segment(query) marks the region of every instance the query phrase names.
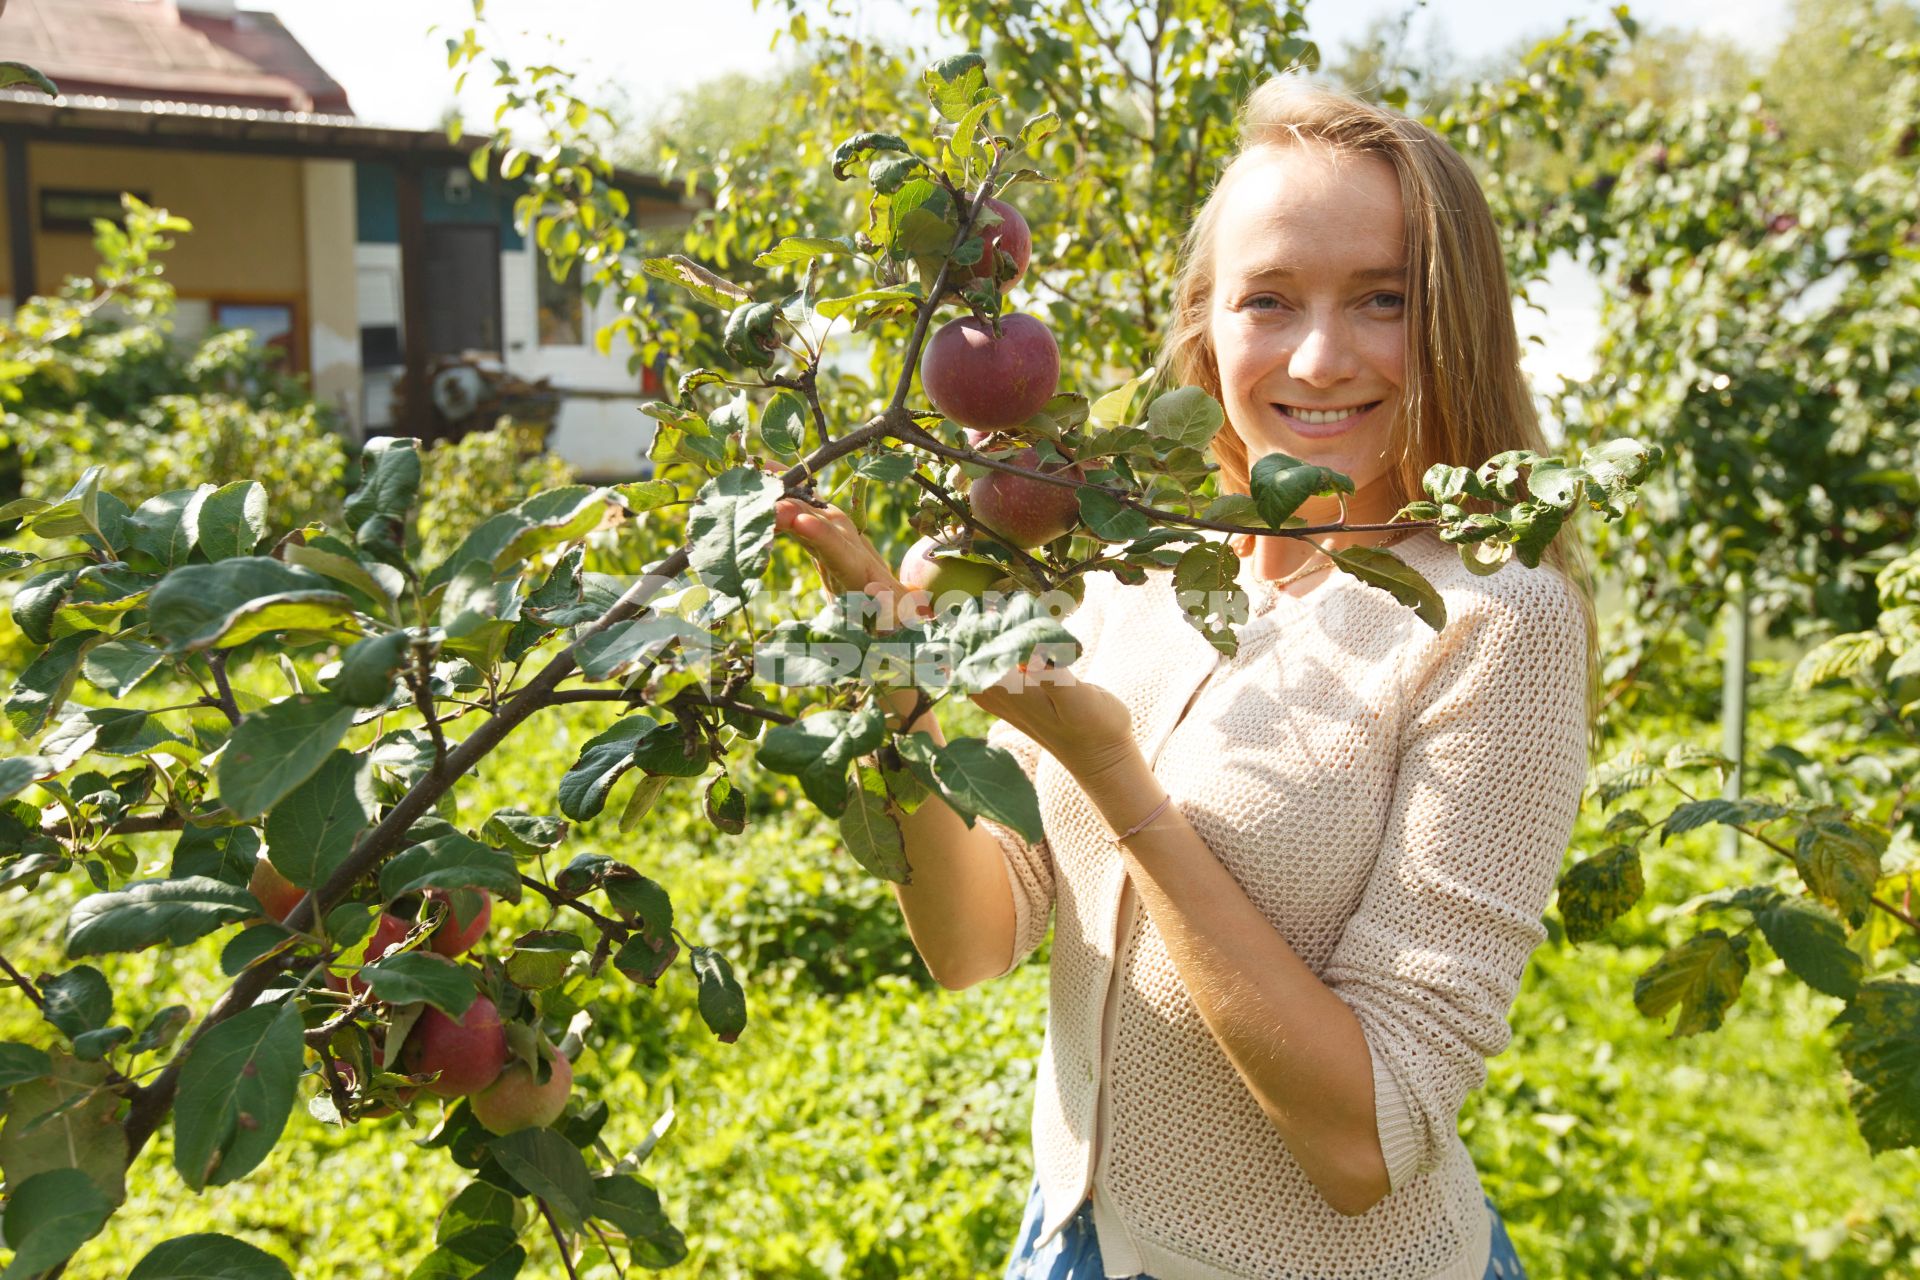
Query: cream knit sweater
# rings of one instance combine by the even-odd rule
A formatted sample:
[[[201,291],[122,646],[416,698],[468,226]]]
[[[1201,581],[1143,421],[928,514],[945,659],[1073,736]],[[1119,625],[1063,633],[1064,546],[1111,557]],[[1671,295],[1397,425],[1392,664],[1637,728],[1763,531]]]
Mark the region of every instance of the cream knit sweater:
[[[1385,593],[1339,573],[1241,626],[1239,654],[1226,660],[1180,616],[1168,571],[1135,588],[1098,574],[1068,625],[1083,648],[1075,676],[1116,693],[1132,710],[1134,735],[1173,802],[1303,961],[1354,1009],[1370,1048],[1378,1128],[1392,1190],[1364,1216],[1344,1217],[1321,1199],[1210,1033],[1129,882],[1107,826],[1069,774],[1029,738],[997,721],[987,739],[1014,752],[1038,789],[1046,836],[1038,846],[988,822],[1004,849],[1017,924],[1009,971],[1040,944],[1053,917],[1049,1005],[1032,1124],[1033,1155],[1045,1203],[1043,1243],[1090,1197],[1107,1275],[1189,1280],[1480,1280],[1489,1259],[1490,1223],[1475,1170],[1457,1131],[1457,1111],[1511,1037],[1506,1021],[1564,854],[1586,775],[1585,632],[1575,590],[1555,571],[1510,565],[1488,578],[1467,573],[1453,549],[1422,532],[1395,548],[1443,594],[1450,622],[1437,634]],[[1266,593],[1243,560],[1239,582],[1258,602]]]

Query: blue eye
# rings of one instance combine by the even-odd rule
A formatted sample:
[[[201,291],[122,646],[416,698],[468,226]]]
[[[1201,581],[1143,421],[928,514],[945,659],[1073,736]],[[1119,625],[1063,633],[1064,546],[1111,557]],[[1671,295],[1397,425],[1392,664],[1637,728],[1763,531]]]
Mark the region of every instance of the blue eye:
[[[1248,299],[1241,304],[1243,309],[1262,311],[1277,309],[1280,305],[1279,299],[1269,294],[1261,294]]]
[[[1379,305],[1380,309],[1397,310],[1404,306],[1406,300],[1402,294],[1384,292],[1373,295],[1371,301]]]

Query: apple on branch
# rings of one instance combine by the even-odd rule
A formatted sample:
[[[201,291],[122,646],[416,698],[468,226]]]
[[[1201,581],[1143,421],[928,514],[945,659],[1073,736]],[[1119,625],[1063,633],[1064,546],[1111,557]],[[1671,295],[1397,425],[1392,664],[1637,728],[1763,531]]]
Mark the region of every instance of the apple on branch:
[[[491,895],[484,890],[474,889],[447,890],[430,888],[424,892],[424,909],[436,906],[446,914],[430,935],[427,945],[434,952],[445,957],[456,957],[466,952],[486,934],[491,922]]]
[[[476,996],[464,1016],[457,1021],[438,1009],[427,1007],[413,1026],[400,1052],[400,1061],[408,1075],[440,1074],[421,1087],[444,1098],[474,1093],[494,1083],[506,1063],[508,1050],[504,1027],[494,1003],[485,996]]]
[[[970,280],[990,280],[1001,276],[1000,258],[1004,256],[1011,264],[1010,273],[999,279],[998,287],[1003,294],[1012,287],[1024,273],[1030,259],[1032,241],[1030,228],[1022,215],[1011,205],[996,198],[987,198],[984,208],[998,218],[998,222],[990,226],[982,225],[980,232],[983,242],[983,251],[980,259],[972,268]]]
[[[564,1055],[543,1044],[540,1055],[549,1065],[548,1080],[536,1083],[532,1069],[521,1061],[507,1066],[492,1084],[471,1096],[469,1104],[475,1118],[492,1133],[503,1135],[528,1127],[544,1128],[550,1126],[562,1113],[570,1093],[573,1075],[570,1063]]]
[[[935,408],[952,421],[980,430],[1009,429],[1027,421],[1053,398],[1058,386],[1060,366],[1058,346],[1046,325],[1032,316],[1016,313],[1000,318],[997,337],[991,324],[970,315],[945,324],[926,345],[920,368],[922,386]]]
[[[1072,529],[1079,520],[1078,488],[1025,477],[995,469],[974,480],[968,492],[969,505],[975,519],[999,538],[1023,550],[1051,541]],[[1002,460],[1029,472],[1081,479],[1085,475],[1078,465],[1054,461],[1042,466],[1036,449],[1029,446]]]

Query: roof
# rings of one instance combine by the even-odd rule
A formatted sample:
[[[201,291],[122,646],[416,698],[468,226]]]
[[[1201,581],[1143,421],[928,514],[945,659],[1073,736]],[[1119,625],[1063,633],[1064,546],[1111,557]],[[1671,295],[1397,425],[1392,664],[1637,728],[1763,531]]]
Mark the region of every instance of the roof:
[[[0,90],[0,133],[69,145],[140,146],[327,159],[415,162],[424,165],[461,165],[490,138],[469,133],[453,144],[442,130],[412,130],[368,125],[348,116],[183,102],[131,101],[86,94],[65,94],[51,99],[31,90]],[[636,201],[632,216],[637,225],[684,219],[693,208],[680,191],[655,176],[619,167],[614,173],[614,183]]]
[[[347,94],[273,14],[241,10],[229,12],[182,11],[176,0],[10,0],[0,21],[0,47],[5,57],[37,67],[68,92],[290,111],[352,115]]]

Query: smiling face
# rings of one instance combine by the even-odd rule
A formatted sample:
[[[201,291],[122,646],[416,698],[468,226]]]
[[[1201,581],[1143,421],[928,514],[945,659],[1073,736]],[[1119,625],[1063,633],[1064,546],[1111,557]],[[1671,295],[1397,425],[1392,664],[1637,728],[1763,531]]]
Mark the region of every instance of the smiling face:
[[[1347,511],[1353,523],[1387,520],[1402,503],[1393,478],[1393,446],[1406,376],[1407,251],[1399,179],[1386,159],[1364,154],[1337,157],[1322,145],[1265,147],[1245,154],[1233,167],[1215,228],[1210,333],[1227,418],[1246,446],[1249,465],[1276,451],[1345,473],[1357,487]],[[1319,499],[1298,512],[1315,523],[1337,516],[1337,503]]]

